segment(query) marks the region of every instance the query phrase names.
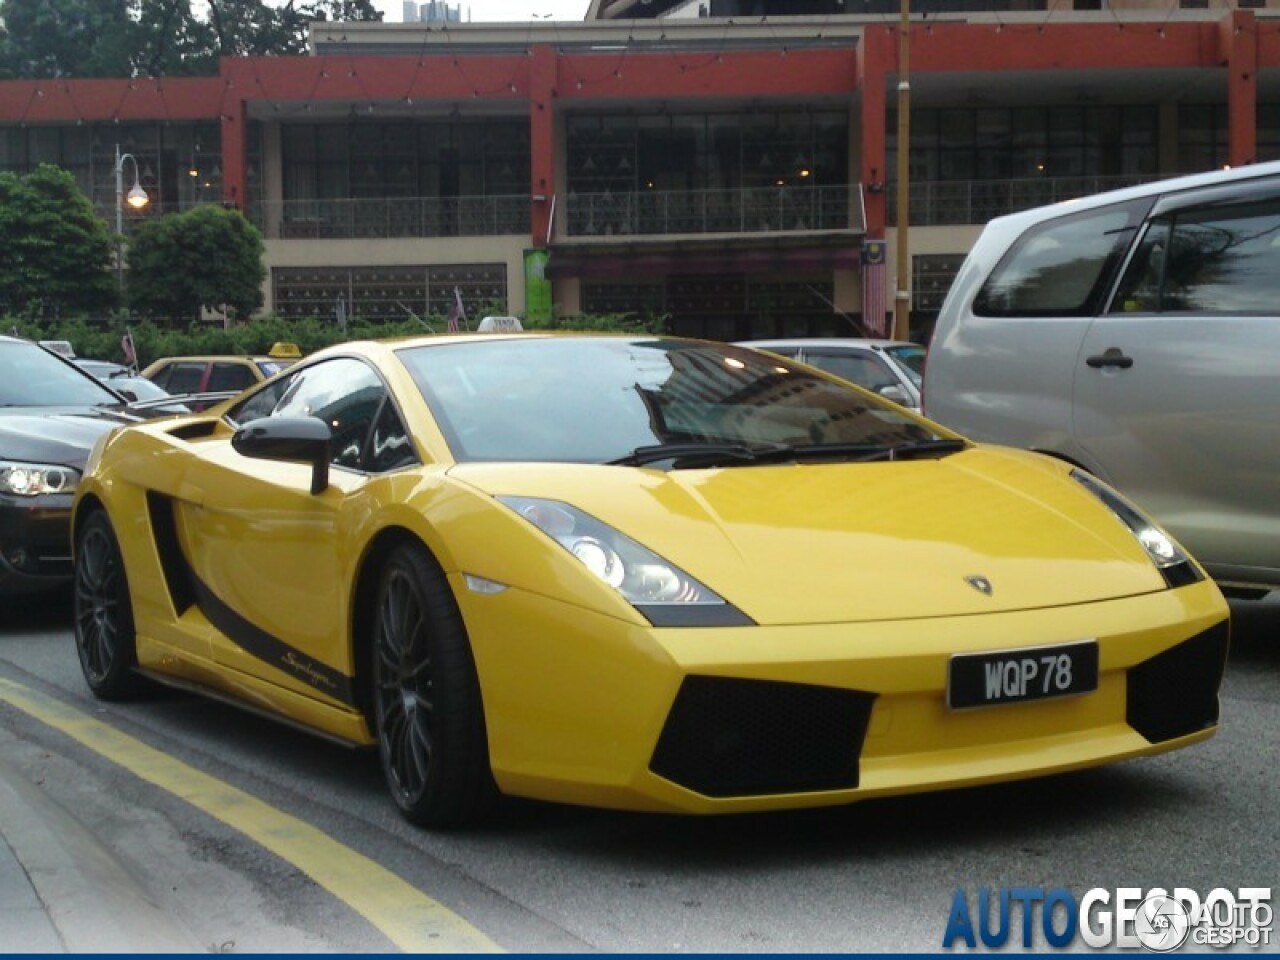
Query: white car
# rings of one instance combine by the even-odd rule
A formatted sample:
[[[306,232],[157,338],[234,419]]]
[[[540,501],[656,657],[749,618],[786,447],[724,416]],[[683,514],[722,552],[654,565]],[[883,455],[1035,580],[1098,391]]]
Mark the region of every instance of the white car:
[[[896,340],[840,338],[794,338],[741,341],[739,345],[765,350],[811,365],[868,389],[904,406],[917,410],[921,408],[921,390],[926,358],[926,348],[919,344]]]
[[[1245,597],[1280,588],[1280,163],[1267,163],[1148,184],[991,220],[970,253],[943,305],[931,345],[925,392],[929,416],[972,438],[1040,450],[1084,467],[1131,497],[1182,542],[1223,586]]]

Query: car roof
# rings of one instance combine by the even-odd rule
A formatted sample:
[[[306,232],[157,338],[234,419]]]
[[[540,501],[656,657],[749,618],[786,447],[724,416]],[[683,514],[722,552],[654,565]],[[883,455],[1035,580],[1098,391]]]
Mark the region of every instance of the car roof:
[[[1022,229],[1029,225],[1075,212],[1088,210],[1121,202],[1256,179],[1280,174],[1280,160],[1171,178],[1157,179],[1129,187],[1078,197],[993,218],[988,224],[1001,232],[1011,229]]]

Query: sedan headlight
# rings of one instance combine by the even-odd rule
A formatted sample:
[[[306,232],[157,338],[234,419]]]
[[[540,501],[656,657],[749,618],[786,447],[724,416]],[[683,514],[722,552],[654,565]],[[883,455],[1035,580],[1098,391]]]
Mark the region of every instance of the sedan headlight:
[[[753,624],[752,620],[713,591],[679,568],[624,534],[569,504],[548,499],[504,496],[497,499],[547,534],[581,562],[586,569],[619,593],[656,626],[720,626]]]
[[[6,461],[0,460],[0,492],[18,496],[33,496],[58,493],[74,493],[79,477],[79,472],[66,466]]]
[[[1177,543],[1140,511],[1117,493],[1086,472],[1078,469],[1072,471],[1071,476],[1100,500],[1130,530],[1171,588],[1203,580],[1204,576]]]

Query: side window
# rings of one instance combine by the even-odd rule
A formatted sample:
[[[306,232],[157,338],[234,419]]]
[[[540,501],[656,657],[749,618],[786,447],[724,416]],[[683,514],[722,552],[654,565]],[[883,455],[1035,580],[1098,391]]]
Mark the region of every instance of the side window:
[[[974,301],[974,313],[986,316],[1090,316],[1098,310],[1123,255],[1131,243],[1150,201],[1138,201],[1059,218],[1032,228],[1019,238],[993,271]]]
[[[842,354],[810,351],[806,357],[806,362],[825,371],[874,391],[897,380],[876,356],[846,353]]]
[[[242,364],[217,362],[213,364],[207,388],[210,392],[241,391],[258,382],[250,368]]]
[[[359,469],[362,462],[362,454],[374,420],[387,393],[380,379],[366,363],[352,358],[338,358],[309,366],[288,379],[289,385],[272,411],[272,416],[316,416],[329,423],[332,433],[332,452],[331,461],[334,465]]]
[[[1223,208],[1219,207],[1179,212],[1173,221],[1160,305],[1161,311],[1182,311],[1211,314],[1280,314],[1280,198]]]
[[[1150,224],[1138,245],[1112,302],[1110,312],[1154,312],[1160,308],[1161,290],[1169,242],[1170,225],[1168,221],[1156,221]]]
[[[291,385],[293,378],[281,378],[255,392],[232,408],[226,416],[239,426],[250,421],[271,415],[282,397]]]
[[[418,462],[415,450],[395,408],[388,397],[381,410],[374,425],[366,461],[369,472],[378,473],[389,471]]]
[[[1187,312],[1199,314],[1280,314],[1280,198],[1224,207],[1220,205],[1179,211],[1176,215],[1152,223],[1138,246],[1113,301],[1112,312]]]
[[[207,365],[203,363],[180,362],[169,365],[153,381],[171,394],[187,394],[198,392],[201,388],[201,382]]]

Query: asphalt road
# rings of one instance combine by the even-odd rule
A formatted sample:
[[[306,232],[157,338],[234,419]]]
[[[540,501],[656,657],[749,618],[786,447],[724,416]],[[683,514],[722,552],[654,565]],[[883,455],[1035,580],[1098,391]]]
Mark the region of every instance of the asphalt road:
[[[74,653],[65,595],[0,607],[0,690],[22,690],[72,717],[60,728],[0,699],[0,762],[10,765],[102,845],[196,941],[214,951],[388,951],[400,946],[360,904],[360,892],[426,911],[442,950],[495,947],[516,951],[840,951],[938,951],[958,887],[972,904],[979,886],[1068,887],[1078,896],[1091,887],[1280,887],[1280,606],[1237,606],[1220,735],[1188,750],[1081,773],[1010,785],[867,802],[835,810],[711,819],[622,814],[510,800],[492,825],[462,833],[429,833],[404,823],[387,800],[375,756],[344,749],[226,706],[171,691],[128,705],[101,704],[87,694]],[[131,768],[98,752],[108,727],[126,735],[132,754],[179,760],[178,787],[148,766]],[[250,838],[237,823],[264,823],[287,814],[283,855]],[[338,852],[314,872],[287,852],[317,849],[318,837]],[[351,887],[316,882],[330,868]]]

